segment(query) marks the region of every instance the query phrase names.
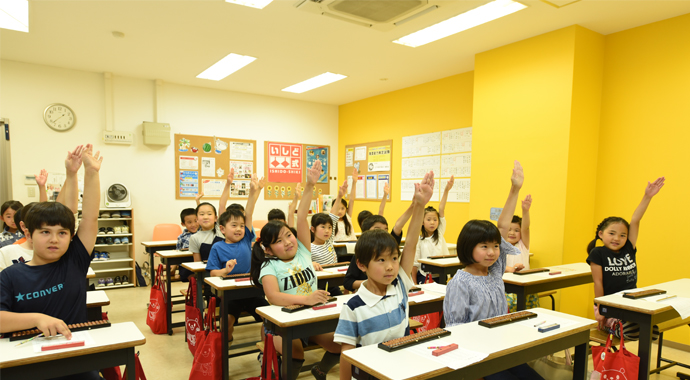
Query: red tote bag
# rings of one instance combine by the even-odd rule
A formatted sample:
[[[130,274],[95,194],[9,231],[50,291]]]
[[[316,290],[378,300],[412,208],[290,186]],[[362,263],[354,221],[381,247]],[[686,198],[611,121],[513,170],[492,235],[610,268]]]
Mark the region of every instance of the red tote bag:
[[[167,333],[166,299],[165,288],[161,278],[162,272],[162,265],[160,265],[157,272],[155,282],[152,286],[150,293],[150,301],[148,310],[146,323],[151,329],[154,334],[163,334]]]
[[[139,357],[139,352],[137,352],[135,356],[135,379],[138,380],[147,380],[142,367]],[[127,372],[129,368],[125,368],[125,370],[123,374],[123,379],[127,379]]]
[[[594,370],[590,378],[592,380],[607,379],[617,379],[638,380],[639,364],[640,358],[627,350],[624,345],[624,339],[621,339],[621,344],[620,349],[616,352],[611,352],[612,338],[610,333],[605,347],[592,347],[592,357]],[[623,326],[619,321],[620,335],[623,336]]]
[[[206,318],[206,323],[208,330],[197,333],[196,350],[190,375],[190,380],[220,380],[222,377],[222,340],[221,333],[218,329],[215,322],[215,311],[216,305],[215,298],[211,298]]]
[[[435,312],[412,317],[410,318],[423,324],[423,327],[418,328],[417,331],[420,332],[427,331],[436,328],[440,327],[441,320],[442,316],[442,312]],[[431,274],[427,274],[426,278],[425,283],[433,283],[433,280]]]
[[[199,309],[196,304],[197,300],[196,293],[196,278],[193,276],[189,276],[189,284],[185,299],[185,328],[187,336],[187,340],[188,348],[194,356],[196,349],[196,333],[202,330],[203,324],[201,311]]]
[[[265,337],[264,355],[263,357],[261,375],[258,377],[252,377],[245,380],[279,380],[279,376],[280,370],[278,363],[277,353],[273,341],[273,335],[267,333]]]

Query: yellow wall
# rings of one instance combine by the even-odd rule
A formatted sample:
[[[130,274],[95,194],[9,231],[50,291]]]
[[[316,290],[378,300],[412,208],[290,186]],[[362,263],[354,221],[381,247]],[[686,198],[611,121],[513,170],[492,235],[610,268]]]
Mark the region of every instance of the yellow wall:
[[[606,47],[599,156],[596,193],[595,220],[590,227],[592,238],[596,224],[606,217],[614,215],[629,219],[642,197],[646,183],[660,176],[666,176],[667,184],[652,202],[641,223],[640,234],[637,242],[638,286],[645,286],[690,276],[690,255],[685,247],[685,230],[683,215],[690,214],[688,191],[690,187],[690,150],[687,145],[690,140],[690,36],[690,14],[670,19],[606,36]],[[679,328],[665,334],[665,338],[690,345],[690,328]]]
[[[392,195],[384,214],[391,228],[397,219],[410,205],[410,201],[400,201],[399,185],[401,176],[402,148],[402,137],[412,135],[459,128],[470,127],[472,122],[473,73],[469,72],[343,105],[339,109],[339,151],[343,153],[346,145],[393,139],[393,150]],[[460,229],[468,219],[469,207],[468,203],[448,203],[446,209],[448,225],[444,238],[450,243],[455,243]],[[380,202],[358,200],[355,205],[354,216],[363,210],[369,210],[376,215]],[[351,173],[345,173],[344,157],[339,157],[338,162],[338,172],[340,183]],[[438,202],[429,202],[433,206],[438,207]],[[355,221],[356,228],[359,232],[359,227]]]

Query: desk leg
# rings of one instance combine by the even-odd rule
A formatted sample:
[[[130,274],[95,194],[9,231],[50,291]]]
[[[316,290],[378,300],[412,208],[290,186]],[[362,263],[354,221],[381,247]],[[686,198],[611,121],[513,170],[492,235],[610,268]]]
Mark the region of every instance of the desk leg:
[[[229,366],[228,357],[229,345],[227,333],[228,323],[229,299],[230,297],[226,296],[224,291],[220,293],[221,299],[221,324],[220,328],[222,340],[222,348],[221,346],[222,354],[221,358],[222,362],[222,379],[229,379]]]
[[[197,272],[198,274],[196,284],[197,282],[196,288],[197,286],[196,292],[197,308],[198,306],[203,318],[204,302],[204,296],[203,292],[204,286],[204,280],[205,276],[204,276],[203,272]]]
[[[292,329],[289,327],[285,329],[283,334],[281,334],[282,340],[282,358],[281,379],[290,379],[292,371],[292,342],[293,338]]]
[[[589,343],[583,343],[575,347],[574,367],[573,380],[586,380],[588,361],[588,355]]]
[[[155,253],[155,249],[153,248],[146,248],[146,251],[149,255],[149,260],[150,268],[149,266],[150,278],[150,282],[151,286],[153,286],[155,278],[154,257]]]
[[[133,347],[127,350],[127,355],[126,368],[125,370],[127,374],[126,380],[136,380],[136,375],[135,352],[135,348]],[[124,377],[123,380],[125,380]]]
[[[639,336],[638,355],[640,359],[639,370],[638,376],[640,380],[645,379],[649,379],[649,374],[651,363],[651,349],[652,327],[650,318],[645,318],[645,321],[639,323]]]
[[[166,309],[167,327],[168,331],[168,335],[172,335],[172,314],[171,283],[171,279],[170,264],[169,266],[167,260],[163,260],[165,264],[166,268],[166,289],[167,293],[166,298],[167,298]]]
[[[526,309],[526,298],[525,289],[526,288],[522,287],[519,289],[521,290],[516,293],[517,297],[517,311],[522,311]]]

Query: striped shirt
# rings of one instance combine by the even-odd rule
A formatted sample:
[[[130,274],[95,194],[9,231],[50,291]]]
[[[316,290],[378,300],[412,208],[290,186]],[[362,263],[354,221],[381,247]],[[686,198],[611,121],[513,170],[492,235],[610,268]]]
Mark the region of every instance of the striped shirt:
[[[332,233],[329,239],[325,243],[321,245],[317,245],[312,242],[311,246],[312,260],[322,265],[337,263],[337,255],[333,246],[334,238],[334,234]],[[338,216],[333,214],[329,214],[329,215],[335,226],[339,218]]]
[[[444,300],[444,316],[446,324],[449,327],[506,314],[508,309],[505,293],[505,288],[502,277],[505,271],[507,254],[512,255],[519,255],[520,251],[502,238],[501,238],[499,259],[489,267],[488,276],[476,276],[460,269],[447,285],[446,296]]]
[[[409,313],[407,292],[413,285],[409,276],[400,266],[397,278],[388,286],[386,295],[382,297],[369,291],[366,286],[367,280],[361,285],[356,295],[349,300],[342,308],[340,318],[334,336],[334,342],[349,344],[355,346],[364,346],[379,343],[404,336],[409,334]]]

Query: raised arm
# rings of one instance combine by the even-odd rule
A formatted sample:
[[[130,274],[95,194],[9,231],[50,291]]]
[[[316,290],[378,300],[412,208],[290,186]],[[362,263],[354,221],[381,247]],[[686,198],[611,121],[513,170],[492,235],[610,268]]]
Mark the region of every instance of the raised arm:
[[[99,172],[103,158],[99,156],[100,152],[93,153],[93,146],[88,143],[82,155],[85,172],[84,176],[84,195],[82,205],[82,217],[77,234],[84,246],[88,254],[92,253],[98,231],[98,220],[100,201],[100,183]]]
[[[337,195],[330,212],[332,214],[338,214],[338,212],[342,206],[342,199],[347,193],[347,187],[348,189],[347,181],[344,181],[343,185],[340,187],[338,189]]]
[[[307,217],[310,206],[311,206],[312,194],[314,187],[320,175],[322,167],[320,160],[314,162],[311,168],[307,170],[306,179],[306,184],[302,200],[298,208],[297,221],[297,237],[307,249],[311,250],[311,235],[309,225],[307,221]]]
[[[196,204],[198,207],[201,202],[202,197],[203,199],[204,193],[205,192],[198,192],[195,198]]]
[[[383,216],[388,197],[390,193],[390,188],[388,183],[387,182],[384,186],[384,194],[380,203],[378,215]]]
[[[82,164],[82,155],[85,149],[83,145],[79,145],[73,152],[68,152],[67,158],[65,159],[66,177],[65,184],[60,192],[56,201],[68,207],[74,213],[78,213],[78,199],[79,195],[77,174]]]
[[[393,226],[393,231],[396,235],[400,236],[401,233],[404,226],[410,218],[412,216],[414,203],[411,203],[407,210],[401,215],[395,223],[394,228]]]
[[[646,186],[645,193],[642,200],[632,215],[628,237],[633,247],[636,247],[636,243],[639,233],[640,222],[648,207],[652,199],[661,189],[664,185],[665,177],[660,177],[652,183],[648,182],[648,185]]]
[[[501,235],[504,239],[507,236],[518,199],[519,193],[524,181],[524,175],[522,167],[518,161],[514,161],[514,167],[511,178],[511,188],[507,199],[503,209],[498,219],[497,225]]]
[[[231,168],[227,177],[227,180],[223,191],[220,197],[219,204],[219,216],[225,212],[228,199],[232,183],[234,180],[234,168]]]
[[[294,216],[301,194],[301,183],[298,183],[295,188],[293,200],[289,203],[288,208],[287,223],[290,228],[295,228],[294,222],[295,216]]]
[[[353,181],[351,193],[347,210],[347,214],[352,218],[354,207],[356,196],[356,186],[358,177],[358,173],[357,168],[353,168],[352,177],[353,175]]]
[[[444,193],[441,199],[439,207],[439,217],[442,218],[445,216],[445,208],[447,201],[448,196],[450,191],[453,187],[454,183],[454,176],[451,176],[450,181],[449,179],[444,190]]]
[[[530,224],[531,222],[529,210],[530,210],[532,202],[532,197],[528,194],[522,202],[522,213],[521,234],[521,238],[524,244],[529,251],[530,243]]]
[[[411,220],[406,237],[406,241],[402,254],[401,265],[406,274],[411,275],[413,267],[418,238],[417,238],[423,222],[424,209],[426,205],[431,198],[433,194],[434,181],[433,172],[428,172],[420,184],[415,184],[415,191],[413,199],[413,211]]]
[[[256,174],[252,174],[251,179],[250,185],[250,189],[246,206],[245,211],[245,226],[251,230],[253,230],[252,219],[256,203],[262,190],[266,183],[266,181],[263,177],[259,180]]]
[[[39,196],[39,200],[40,202],[44,202],[48,200],[47,198],[46,185],[48,174],[48,173],[45,169],[41,169],[40,173],[35,175],[35,179],[38,186]]]

